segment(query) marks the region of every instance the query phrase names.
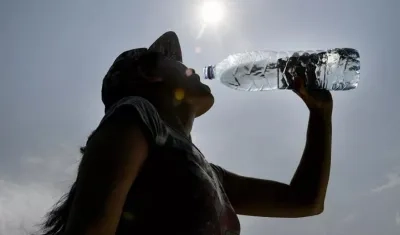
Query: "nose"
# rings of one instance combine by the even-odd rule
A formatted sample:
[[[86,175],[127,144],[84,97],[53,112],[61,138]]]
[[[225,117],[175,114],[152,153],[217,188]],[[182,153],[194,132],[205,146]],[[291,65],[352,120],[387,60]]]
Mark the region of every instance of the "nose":
[[[191,68],[186,69],[186,72],[185,73],[187,77],[189,77],[193,75],[194,73],[195,75],[195,70]]]

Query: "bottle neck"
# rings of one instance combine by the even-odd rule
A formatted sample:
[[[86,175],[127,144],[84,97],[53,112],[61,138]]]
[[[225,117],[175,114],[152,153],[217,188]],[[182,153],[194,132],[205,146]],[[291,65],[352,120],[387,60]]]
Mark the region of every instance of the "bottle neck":
[[[203,70],[204,76],[204,78],[208,80],[212,80],[215,79],[215,74],[214,72],[215,66],[206,66],[206,68],[205,66]]]

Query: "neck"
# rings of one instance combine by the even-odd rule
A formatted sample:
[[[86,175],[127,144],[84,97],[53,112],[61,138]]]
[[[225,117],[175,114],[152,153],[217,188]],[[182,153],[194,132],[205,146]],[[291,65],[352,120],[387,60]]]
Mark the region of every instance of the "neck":
[[[159,113],[159,114],[164,121],[173,128],[182,133],[186,136],[189,137],[191,132],[195,116],[195,113],[191,111],[189,106],[184,104],[177,105],[155,104],[156,107]]]

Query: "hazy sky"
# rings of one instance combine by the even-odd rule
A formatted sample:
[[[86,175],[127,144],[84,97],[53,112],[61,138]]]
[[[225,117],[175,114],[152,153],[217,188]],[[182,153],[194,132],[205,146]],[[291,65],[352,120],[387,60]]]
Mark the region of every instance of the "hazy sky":
[[[400,233],[400,142],[399,79],[400,31],[400,0],[337,0],[333,1],[309,0],[226,0],[226,16],[220,25],[208,25],[199,38],[202,26],[199,16],[201,1],[187,0],[107,1],[103,0],[67,1],[38,0],[34,1],[2,0],[0,4],[0,200],[0,235],[24,234],[35,229],[35,225],[72,182],[79,159],[78,147],[85,143],[87,137],[98,124],[103,114],[100,92],[102,79],[115,57],[124,50],[139,47],[147,47],[166,30],[175,30],[181,40],[185,63],[199,71],[203,66],[218,62],[231,53],[259,49],[287,50],[294,49],[321,49],[335,47],[354,47],[361,53],[361,81],[357,90],[334,93],[333,142],[332,171],[325,211],[321,216],[299,219],[281,219],[241,217],[242,234],[249,235],[329,235],[394,235]],[[296,168],[304,147],[308,112],[300,100],[291,91],[257,92],[242,92],[231,90],[215,81],[208,82],[217,100],[214,108],[196,121],[193,134],[194,141],[209,160],[241,174],[289,182]]]

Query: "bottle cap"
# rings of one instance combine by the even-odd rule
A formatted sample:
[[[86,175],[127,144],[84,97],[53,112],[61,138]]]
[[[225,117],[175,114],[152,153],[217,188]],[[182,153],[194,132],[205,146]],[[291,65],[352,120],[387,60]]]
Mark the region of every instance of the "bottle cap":
[[[207,66],[203,68],[203,72],[205,80],[206,79],[211,80],[215,79],[214,72],[214,66]]]

